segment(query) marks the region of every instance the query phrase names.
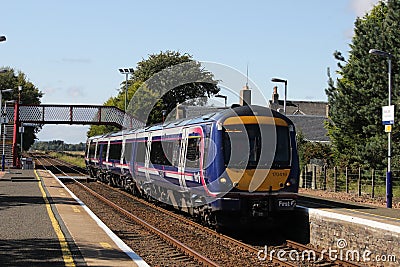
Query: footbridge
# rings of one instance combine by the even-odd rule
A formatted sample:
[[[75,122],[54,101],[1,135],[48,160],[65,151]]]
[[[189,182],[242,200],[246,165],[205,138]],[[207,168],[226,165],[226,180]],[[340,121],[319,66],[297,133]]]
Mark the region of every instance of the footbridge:
[[[146,124],[134,117],[127,114],[122,110],[116,107],[111,106],[89,105],[51,105],[47,104],[39,105],[26,105],[17,103],[12,107],[6,107],[6,111],[1,114],[5,114],[5,118],[2,119],[3,128],[1,137],[5,146],[7,158],[12,158],[12,165],[15,167],[19,166],[18,157],[18,132],[22,132],[20,126],[39,126],[47,124],[91,125],[111,125],[120,128],[124,127],[129,128],[139,128]]]

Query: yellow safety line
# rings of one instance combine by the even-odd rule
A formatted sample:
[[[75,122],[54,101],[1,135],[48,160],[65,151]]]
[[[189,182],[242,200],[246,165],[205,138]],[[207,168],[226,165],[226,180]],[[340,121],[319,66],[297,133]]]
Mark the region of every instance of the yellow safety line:
[[[348,208],[340,208],[342,209],[350,211],[357,213],[360,213],[366,215],[371,215],[378,218],[388,219],[396,221],[400,221],[400,219],[398,218],[391,217],[367,212]],[[330,208],[326,208],[328,209],[323,208],[320,210],[331,211],[332,206],[325,204],[321,204],[319,205],[323,205]],[[308,197],[312,197],[312,195],[304,194],[302,193],[301,195]],[[384,208],[382,207],[376,206],[372,206],[372,208]],[[354,203],[355,206],[358,203]],[[326,200],[330,200],[332,199],[328,199]],[[310,202],[309,200],[308,202]]]
[[[75,264],[73,259],[72,254],[68,246],[68,244],[63,233],[55,216],[52,210],[46,194],[41,183],[41,180],[36,171],[35,169],[34,171],[35,175],[38,182],[39,187],[46,205],[46,208],[53,227],[58,238],[60,244],[64,262],[66,267],[75,267]]]
[[[353,211],[357,213],[360,213],[366,215],[371,215],[378,218],[388,219],[396,221],[400,221],[400,219],[392,217],[381,215],[370,213],[362,211],[351,209],[349,209],[345,208],[348,210]],[[377,207],[380,208],[382,207]]]

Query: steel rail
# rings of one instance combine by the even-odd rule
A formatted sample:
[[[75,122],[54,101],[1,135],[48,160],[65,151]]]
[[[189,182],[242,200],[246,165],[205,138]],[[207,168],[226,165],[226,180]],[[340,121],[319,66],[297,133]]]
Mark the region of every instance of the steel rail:
[[[103,183],[100,183],[104,186],[110,189],[126,196],[134,200],[152,208],[165,214],[199,229],[202,231],[215,236],[224,240],[236,246],[240,247],[257,255],[259,249],[228,236],[219,233],[211,229],[191,220],[169,211],[162,208],[130,194],[117,188],[111,186]],[[285,261],[281,260],[275,256],[271,257],[273,263],[279,264],[279,266],[290,267],[298,267],[298,265]]]
[[[155,234],[162,238],[162,239],[166,241],[186,254],[193,257],[198,261],[203,264],[207,266],[219,266],[219,265],[206,257],[195,251],[189,247],[172,237],[158,229],[136,216],[112,202],[81,183],[78,181],[74,180],[76,184],[77,184],[89,193],[111,207],[130,219],[145,227]]]
[[[183,222],[211,235],[213,235],[226,241],[234,245],[242,248],[256,255],[259,251],[259,249],[228,236],[219,233],[198,223],[183,217],[170,211],[166,210],[162,208],[133,195],[122,190],[103,183],[99,183],[107,188],[145,205],[165,214]],[[80,186],[85,190],[108,205],[111,203],[112,207],[120,212],[126,216],[136,221],[137,220],[130,217],[132,215],[140,221],[137,221],[140,225],[143,222],[147,224],[146,222],[125,210],[81,183],[77,180],[73,179],[75,183],[76,183]],[[271,255],[272,264],[277,264],[273,266],[297,267],[297,264],[286,261],[280,260],[277,256]],[[55,161],[81,174],[81,172],[70,166],[76,166],[61,160],[51,158]],[[56,168],[66,175],[68,176],[66,173],[52,164]],[[159,230],[150,225],[147,226],[154,228],[156,232]],[[176,240],[171,237],[170,236],[171,240]],[[212,266],[219,266],[217,265],[209,265]],[[161,233],[166,235],[166,234],[160,231]],[[182,245],[186,247],[183,243]]]
[[[172,237],[158,229],[126,210],[120,207],[111,201],[102,196],[78,181],[72,178],[73,181],[82,188],[89,193],[104,203],[128,218],[143,226],[167,242],[181,251],[185,254],[194,258],[200,263],[206,266],[221,266],[204,256],[189,247]],[[47,162],[60,171],[68,176],[68,175],[56,166],[46,159]],[[59,163],[61,161],[56,161]]]

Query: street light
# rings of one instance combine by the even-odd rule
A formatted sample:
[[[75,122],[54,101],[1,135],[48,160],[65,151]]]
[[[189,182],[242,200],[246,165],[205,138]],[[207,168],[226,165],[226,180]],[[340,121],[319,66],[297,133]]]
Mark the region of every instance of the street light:
[[[271,81],[273,82],[284,83],[285,85],[284,100],[284,113],[286,116],[286,110],[287,94],[287,80],[276,78],[272,78]]]
[[[126,76],[125,93],[124,109],[125,113],[127,109],[127,99],[128,83],[128,76],[129,74],[133,74],[134,73],[134,69],[132,68],[123,68],[125,69],[120,68],[119,71],[121,74],[125,74]]]
[[[213,97],[221,98],[224,98],[224,103],[226,108],[227,106],[227,96],[225,95],[218,94]]]
[[[6,41],[6,36],[0,36],[0,42]]]
[[[392,196],[393,198],[392,189],[392,182],[391,161],[391,131],[388,131],[388,158],[386,178],[386,200],[387,208],[392,208]],[[375,49],[370,49],[369,52],[371,54],[389,58],[388,59],[388,106],[391,106],[391,91],[392,83],[391,79],[392,65],[391,67],[392,54],[391,54],[387,52]]]

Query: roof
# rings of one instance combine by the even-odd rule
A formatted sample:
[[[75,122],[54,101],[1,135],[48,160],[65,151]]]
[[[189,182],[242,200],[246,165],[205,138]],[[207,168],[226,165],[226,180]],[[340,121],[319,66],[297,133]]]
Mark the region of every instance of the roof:
[[[297,132],[302,132],[304,136],[308,141],[317,142],[331,142],[327,134],[327,131],[324,126],[326,121],[329,120],[324,116],[297,115],[288,115],[287,117],[294,123],[296,128]]]
[[[292,114],[293,115],[302,115],[323,116],[327,116],[328,103],[323,101],[303,101],[291,100],[287,100],[286,107],[286,114],[288,115]],[[273,105],[271,99],[270,101],[270,107],[272,104],[272,108],[276,110],[281,109],[282,111],[284,106],[284,102],[283,100],[279,100],[277,105]]]

